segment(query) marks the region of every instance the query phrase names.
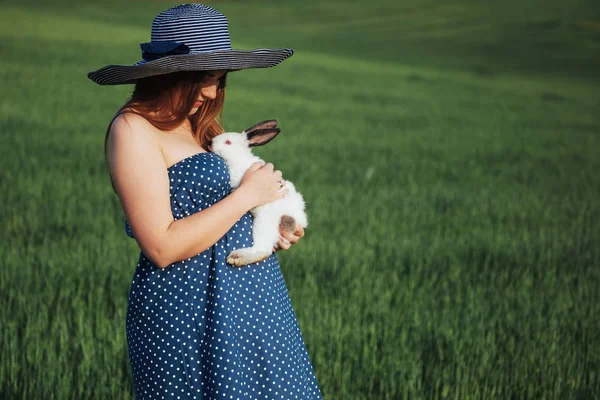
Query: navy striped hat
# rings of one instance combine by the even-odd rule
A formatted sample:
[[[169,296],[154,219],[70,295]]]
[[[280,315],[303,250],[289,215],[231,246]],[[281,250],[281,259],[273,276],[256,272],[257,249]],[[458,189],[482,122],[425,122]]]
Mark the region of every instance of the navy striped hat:
[[[155,17],[152,24],[151,41],[140,45],[142,50],[142,60],[132,65],[108,65],[87,74],[88,78],[101,85],[133,84],[140,78],[180,71],[226,70],[231,71],[253,68],[263,68],[275,66],[293,54],[294,50],[290,48],[273,49],[265,48],[250,50],[233,50],[230,42],[227,19],[221,12],[202,4],[183,4],[164,11]]]

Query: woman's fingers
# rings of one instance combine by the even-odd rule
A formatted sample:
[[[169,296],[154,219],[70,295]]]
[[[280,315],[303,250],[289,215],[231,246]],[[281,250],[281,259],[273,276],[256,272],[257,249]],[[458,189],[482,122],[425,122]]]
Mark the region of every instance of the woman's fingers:
[[[291,247],[292,243],[287,239],[281,236],[277,244],[278,247],[283,250],[287,250]]]
[[[264,168],[272,172],[273,172],[274,168],[274,165],[271,163],[267,163],[265,164],[264,164],[262,168]]]
[[[304,228],[300,225],[296,223],[296,229],[294,233],[293,234],[298,237],[301,238],[304,236],[305,232],[304,233]]]
[[[287,232],[280,229],[280,238],[277,244],[274,248],[273,252],[280,250],[287,250],[294,244],[295,244],[305,235],[304,228],[298,224],[296,224],[296,231],[292,233]]]
[[[292,233],[284,232],[280,232],[281,237],[280,240],[281,241],[282,239],[286,242],[290,244],[296,244],[300,238]]]
[[[247,197],[252,200],[252,206],[255,207],[281,199],[287,196],[288,190],[283,180],[281,171],[275,171],[272,163],[265,163],[257,162],[252,164],[248,170],[243,175],[239,186],[246,188]]]
[[[286,231],[282,229],[280,229],[280,237],[284,240],[285,240],[284,244],[286,244],[285,242],[289,243],[290,245],[295,244],[299,241],[299,239],[303,237],[305,233],[303,227],[298,224],[296,224],[296,231],[292,233]]]
[[[256,171],[263,167],[264,164],[261,162],[254,162],[247,170]]]
[[[291,244],[287,240],[280,238],[278,242],[273,248],[273,252],[275,252],[281,250],[288,250],[291,246]]]

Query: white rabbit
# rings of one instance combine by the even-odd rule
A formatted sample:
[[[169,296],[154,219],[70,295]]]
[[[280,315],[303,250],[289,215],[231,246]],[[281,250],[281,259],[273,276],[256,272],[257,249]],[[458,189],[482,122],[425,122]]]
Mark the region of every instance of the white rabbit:
[[[264,260],[271,254],[280,237],[279,224],[281,223],[284,230],[288,232],[294,232],[296,223],[304,228],[308,225],[304,201],[302,195],[296,191],[294,185],[289,181],[283,181],[283,188],[287,188],[288,192],[285,197],[276,201],[258,206],[250,210],[254,218],[253,225],[253,247],[234,250],[227,258],[228,263],[237,266],[241,266]],[[264,162],[263,160],[252,154],[251,147],[264,145],[273,139],[280,131],[275,120],[267,120],[259,123],[247,129],[241,133],[229,132],[221,134],[212,139],[211,150],[224,159],[228,166],[230,174],[231,188],[236,189],[240,184],[242,178],[247,169],[255,162]]]

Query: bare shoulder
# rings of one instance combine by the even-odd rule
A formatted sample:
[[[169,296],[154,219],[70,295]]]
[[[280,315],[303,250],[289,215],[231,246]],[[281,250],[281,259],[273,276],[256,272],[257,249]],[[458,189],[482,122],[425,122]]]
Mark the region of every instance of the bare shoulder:
[[[126,112],[118,115],[113,121],[110,128],[110,136],[119,135],[119,136],[128,135],[135,135],[139,137],[139,140],[151,140],[153,136],[153,131],[154,127],[142,116],[131,112]]]
[[[143,117],[137,114],[127,112],[119,115],[114,119],[110,127],[106,150],[106,154],[109,165],[113,166],[132,163],[138,163],[141,158],[145,159],[164,167],[164,160],[161,149],[155,133],[155,128]]]
[[[106,157],[113,186],[118,196],[137,243],[145,254],[156,254],[156,248],[160,247],[165,231],[173,220],[173,216],[170,207],[169,187],[170,183],[168,173],[159,143],[149,122],[142,117],[132,113],[126,113],[116,117],[110,127],[108,140],[106,144]]]

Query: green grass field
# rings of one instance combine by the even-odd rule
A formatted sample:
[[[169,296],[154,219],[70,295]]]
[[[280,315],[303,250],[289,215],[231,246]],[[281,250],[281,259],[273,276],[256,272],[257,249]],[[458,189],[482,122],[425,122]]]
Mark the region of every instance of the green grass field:
[[[279,138],[257,152],[280,168],[306,197],[310,224],[303,241],[278,257],[324,399],[600,399],[600,8],[596,1],[397,1],[345,2],[340,0],[268,1],[223,0],[209,3],[228,15],[234,48],[295,47],[296,55],[274,69],[230,73],[224,118],[226,130],[240,130],[262,119],[277,118],[283,131]],[[140,58],[139,43],[148,41],[152,16],[179,2],[107,1],[55,2],[4,0],[0,5],[0,146],[0,229],[0,399],[126,399],[133,398],[125,335],[125,316],[129,286],[140,249],[124,234],[122,210],[110,184],[103,154],[104,131],[114,112],[127,98],[133,86],[99,87],[88,80],[85,73],[110,63],[134,63]]]

